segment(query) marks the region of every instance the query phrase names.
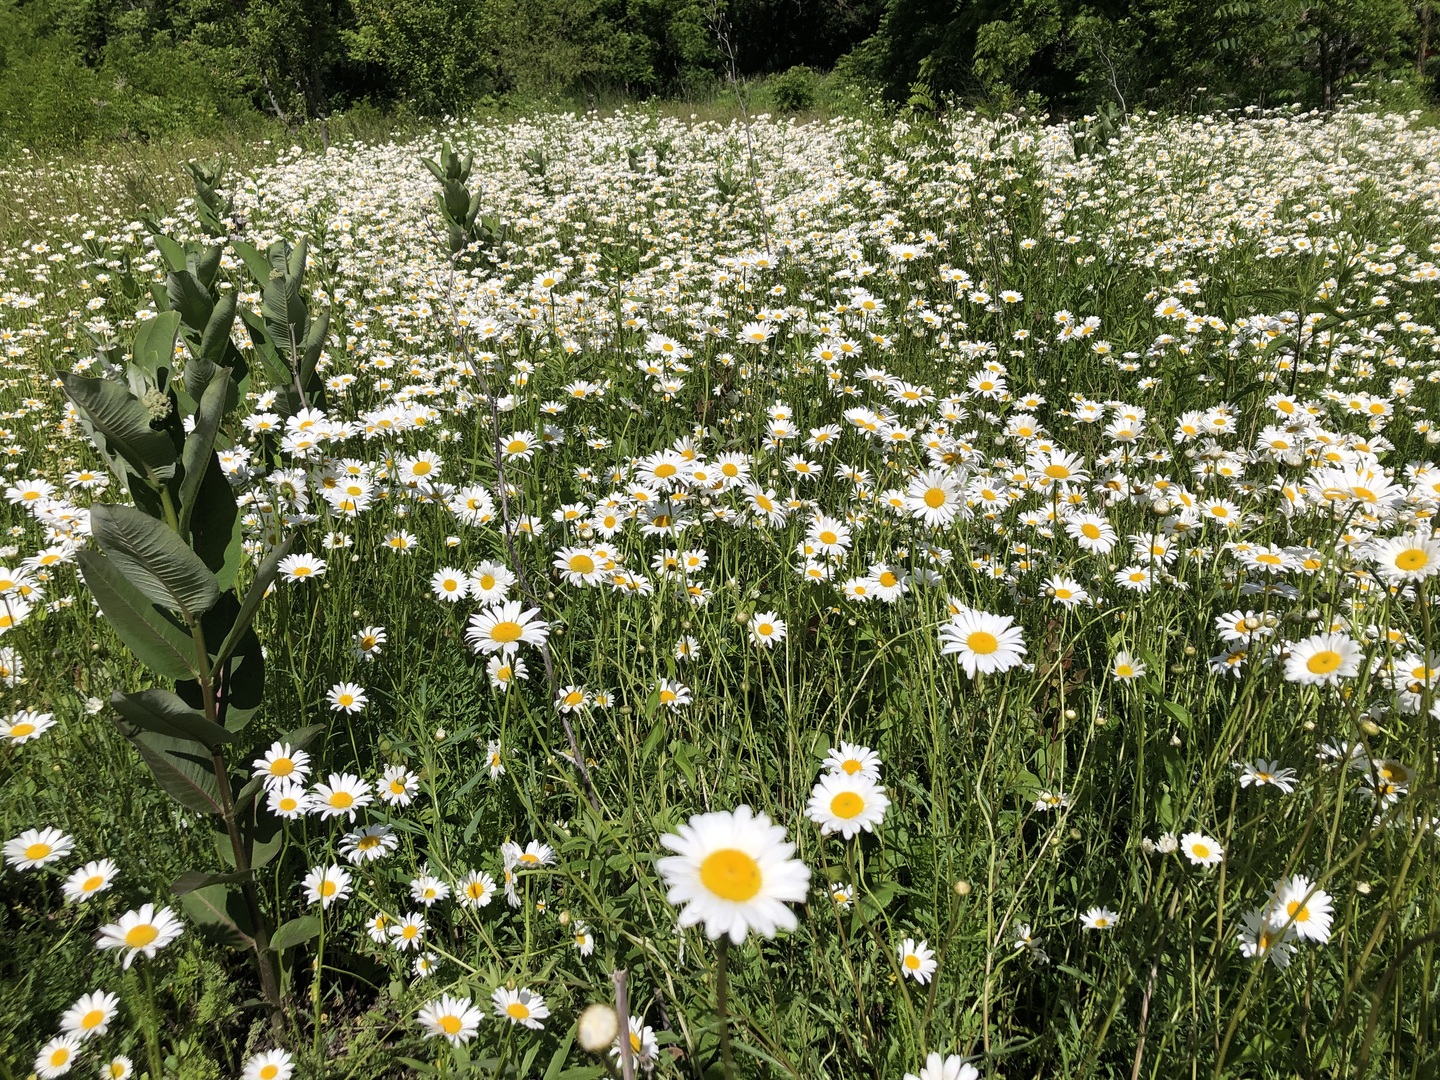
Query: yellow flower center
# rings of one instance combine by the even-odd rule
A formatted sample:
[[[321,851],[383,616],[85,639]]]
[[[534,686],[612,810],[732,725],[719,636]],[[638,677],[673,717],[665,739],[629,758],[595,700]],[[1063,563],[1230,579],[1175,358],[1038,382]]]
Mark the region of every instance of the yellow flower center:
[[[921,961],[918,955],[912,953],[906,955],[903,962],[906,968],[913,971],[918,970],[921,966]]]
[[[748,901],[759,893],[762,883],[762,876],[758,862],[745,852],[732,848],[725,848],[712,852],[702,861],[700,869],[701,882],[709,891],[723,899],[738,902]]]
[[[924,494],[923,498],[926,505],[932,509],[937,509],[945,505],[946,501],[946,493],[943,488],[937,487],[931,487]]]
[[[451,1015],[446,1015],[438,1019],[438,1024],[444,1033],[448,1036],[452,1036],[458,1034],[462,1028],[462,1023],[458,1017]]]
[[[854,792],[845,791],[836,795],[831,801],[830,810],[834,816],[845,819],[852,819],[864,810],[864,800]]]
[[[103,876],[99,875],[92,875],[85,880],[80,888],[82,892],[89,893],[99,889],[104,882]]]
[[[104,1020],[105,1015],[103,1011],[99,1009],[92,1009],[83,1016],[80,1021],[80,1026],[87,1031],[100,1025]]]
[[[524,1020],[529,1018],[531,1011],[524,1003],[516,1001],[510,1004],[506,1007],[506,1011],[509,1016],[516,1020]]]
[[[34,724],[27,722],[20,722],[11,727],[9,734],[12,739],[19,739],[33,734],[36,729]]]
[[[333,896],[337,892],[338,886],[336,882],[329,879],[324,879],[320,885],[320,894],[325,897]]]
[[[663,463],[656,467],[653,474],[658,478],[664,479],[675,475],[678,470],[672,463]]]
[[[997,651],[999,647],[999,642],[995,635],[985,631],[974,631],[967,637],[966,644],[972,652],[983,655],[988,655]]]
[[[415,463],[412,468],[412,475],[421,476],[428,474],[432,470],[432,466],[429,462],[421,460]]]
[[[124,942],[127,947],[138,949],[144,948],[154,942],[159,936],[159,929],[151,923],[135,925],[125,934]]]
[[[36,842],[27,846],[24,853],[27,860],[39,860],[44,858],[50,854],[52,850],[51,845],[41,842]]]
[[[507,620],[496,623],[490,632],[492,640],[505,644],[511,643],[520,639],[523,631],[521,626],[518,622]]]
[[[1287,915],[1291,916],[1296,923],[1308,922],[1309,914],[1308,908],[1299,901],[1292,900],[1287,905]]]
[[[329,805],[334,808],[339,809],[348,809],[354,804],[354,797],[349,791],[342,791],[333,792],[329,800]]]
[[[53,1068],[57,1068],[66,1064],[69,1060],[71,1056],[71,1051],[68,1047],[60,1046],[51,1051],[48,1059],[49,1065]]]
[[[1081,528],[1082,535],[1089,539],[1094,540],[1099,539],[1101,535],[1101,531],[1098,526],[1092,523],[1084,523]]]
[[[528,444],[525,440],[515,439],[509,442],[506,448],[508,453],[516,454],[524,452],[528,448]]]
[[[824,530],[819,535],[820,542],[827,545],[833,545],[838,543],[838,537],[836,533],[830,530]]]
[[[1056,463],[1048,466],[1044,469],[1044,475],[1052,479],[1059,480],[1064,480],[1069,478],[1071,474],[1070,470],[1061,464]]]
[[[260,1070],[259,1077],[263,1080],[274,1080],[278,1076],[280,1071],[279,1066],[273,1063],[268,1063]]]
[[[1424,568],[1429,562],[1429,556],[1423,548],[1412,548],[1399,553],[1395,558],[1395,566],[1402,571],[1414,571]]]
[[[1192,852],[1193,856],[1199,859],[1205,859],[1209,857],[1211,853],[1210,848],[1205,843],[1195,843],[1192,847]]]
[[[881,573],[878,578],[879,583],[885,587],[895,587],[899,582],[898,577],[892,572],[887,570]]]
[[[565,705],[573,707],[582,703],[584,699],[583,693],[578,691],[572,691],[565,696],[563,702]]]
[[[570,570],[584,575],[593,574],[596,568],[594,560],[588,555],[582,554],[578,554],[571,557],[568,563]]]
[[[1342,661],[1340,654],[1333,650],[1323,650],[1310,657],[1306,663],[1307,669],[1314,674],[1328,674],[1337,670]]]

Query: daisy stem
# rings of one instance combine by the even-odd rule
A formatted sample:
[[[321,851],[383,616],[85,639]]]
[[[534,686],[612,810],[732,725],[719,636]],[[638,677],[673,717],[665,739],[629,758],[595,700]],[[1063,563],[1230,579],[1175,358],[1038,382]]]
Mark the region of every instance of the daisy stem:
[[[716,1006],[719,1025],[719,1037],[725,1080],[734,1080],[737,1075],[730,1042],[728,1014],[728,960],[729,938],[721,936],[717,946],[716,993]]]

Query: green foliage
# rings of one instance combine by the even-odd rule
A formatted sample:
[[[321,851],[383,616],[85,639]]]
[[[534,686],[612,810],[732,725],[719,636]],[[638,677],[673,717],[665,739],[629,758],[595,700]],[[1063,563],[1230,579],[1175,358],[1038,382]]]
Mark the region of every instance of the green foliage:
[[[776,107],[783,112],[799,112],[810,108],[815,104],[817,93],[817,80],[814,70],[800,64],[769,80],[769,90]]]

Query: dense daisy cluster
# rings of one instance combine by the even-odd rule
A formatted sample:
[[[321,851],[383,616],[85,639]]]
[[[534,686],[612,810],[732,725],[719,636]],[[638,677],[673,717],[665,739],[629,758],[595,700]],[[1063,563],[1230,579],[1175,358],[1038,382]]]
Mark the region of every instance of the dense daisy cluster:
[[[286,978],[315,1008],[300,1045],[318,1045],[330,963],[391,982],[389,1045],[432,1056],[478,1041],[522,1071],[571,1051],[564,1030],[628,968],[631,994],[595,1050],[625,1069],[689,1076],[714,1057],[712,968],[720,958],[722,1027],[787,1074],[966,1078],[1046,1059],[1050,1024],[1099,1033],[1093,1061],[1200,1056],[1219,1069],[1242,1021],[1264,1024],[1256,978],[1355,981],[1325,1007],[1344,1013],[1391,921],[1418,936],[1436,873],[1433,739],[1440,727],[1440,628],[1429,607],[1439,569],[1440,135],[1401,118],[1346,113],[1137,120],[1103,151],[1077,157],[1070,127],[1015,118],[716,125],[623,112],[436,133],[477,156],[471,190],[504,227],[453,260],[436,237],[433,183],[410,144],[295,153],[233,182],[233,233],[254,243],[310,235],[314,302],[333,315],[322,361],[327,407],[286,412],[257,376],[221,455],[253,562],[290,537],[261,627],[270,666],[263,753],[244,763],[284,844],[264,885],[281,908],[324,927]],[[143,995],[133,980],[202,935],[171,906],[162,854],[125,843],[138,818],[101,826],[59,790],[86,741],[108,740],[125,759],[102,699],[138,679],[108,638],[75,571],[92,503],[118,498],[54,373],[104,374],[147,318],[163,265],[142,222],[103,215],[0,256],[0,335],[7,355],[0,434],[9,537],[0,568],[0,660],[6,873],[26,880],[32,906],[123,958],[81,961],[104,984],[32,1028],[42,1077],[142,1047]],[[243,1076],[288,1080],[296,1059],[256,1036],[246,1043]],[[1382,980],[1397,1003],[1421,1000],[1428,976]],[[241,305],[260,304],[229,251],[221,264]],[[155,225],[180,236],[199,229],[188,203]],[[189,817],[148,811],[183,839]]]

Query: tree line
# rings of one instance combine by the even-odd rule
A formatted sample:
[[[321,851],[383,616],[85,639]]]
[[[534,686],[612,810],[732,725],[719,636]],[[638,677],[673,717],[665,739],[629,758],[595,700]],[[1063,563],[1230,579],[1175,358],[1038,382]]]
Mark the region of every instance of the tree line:
[[[1433,91],[1430,0],[820,0],[0,0],[0,141],[35,145],[213,129],[268,115],[292,125],[362,106],[433,116],[554,98],[581,105],[655,96],[702,98],[735,77],[782,76],[775,102],[802,109],[832,85],[873,88],[894,102],[980,101],[1002,105],[1028,100],[1061,113],[1191,105],[1283,104],[1331,106],[1359,80],[1416,104]]]

